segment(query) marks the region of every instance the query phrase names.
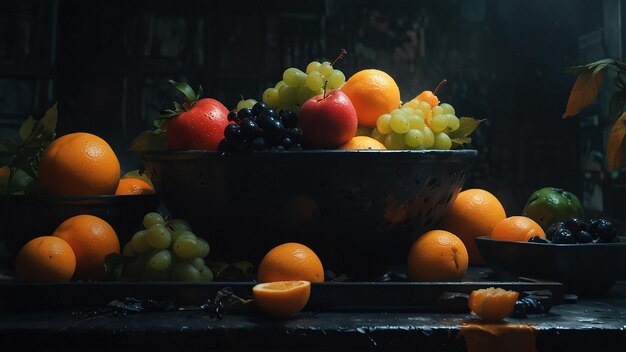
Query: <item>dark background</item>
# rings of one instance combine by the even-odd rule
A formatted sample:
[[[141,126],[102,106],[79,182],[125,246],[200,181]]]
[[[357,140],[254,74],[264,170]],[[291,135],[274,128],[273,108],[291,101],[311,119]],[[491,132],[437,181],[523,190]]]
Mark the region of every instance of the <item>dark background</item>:
[[[96,133],[110,142],[120,157],[124,171],[142,166],[137,155],[126,151],[135,135],[150,127],[160,107],[169,107],[175,98],[167,80],[173,79],[202,85],[206,94],[233,108],[241,97],[260,99],[262,91],[279,80],[284,69],[293,65],[302,69],[313,59],[334,58],[342,47],[349,53],[338,66],[348,77],[362,68],[377,68],[389,72],[399,84],[403,99],[409,99],[426,89],[432,90],[443,77],[449,81],[438,97],[456,107],[458,115],[487,119],[475,134],[473,146],[481,155],[466,186],[487,188],[500,198],[510,215],[520,212],[529,193],[543,186],[559,186],[584,196],[586,207],[595,210],[615,209],[616,190],[622,190],[618,177],[613,180],[591,156],[593,151],[603,151],[610,122],[606,122],[604,96],[577,118],[561,120],[574,77],[565,72],[565,68],[607,57],[621,58],[623,54],[624,34],[619,19],[625,12],[626,0],[498,0],[378,1],[321,0],[311,1],[152,1],[0,0],[0,136],[13,136],[19,123],[30,114],[40,118],[51,103],[59,101],[59,134],[80,131]]]

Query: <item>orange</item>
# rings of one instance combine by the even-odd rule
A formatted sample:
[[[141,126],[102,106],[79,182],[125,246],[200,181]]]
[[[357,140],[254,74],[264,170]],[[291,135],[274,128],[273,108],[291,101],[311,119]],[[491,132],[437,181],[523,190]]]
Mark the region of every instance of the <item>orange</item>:
[[[407,262],[407,275],[409,279],[417,281],[460,281],[466,273],[468,266],[468,253],[462,241],[456,236],[449,232],[441,230],[432,230],[422,235],[414,242],[409,251]]]
[[[388,149],[382,143],[375,139],[368,136],[356,136],[337,149],[344,150],[383,150]]]
[[[511,216],[499,222],[493,230],[491,234],[491,239],[510,241],[517,241],[526,242],[531,238],[535,236],[545,238],[546,236],[544,231],[538,223],[528,217],[522,216]]]
[[[26,243],[20,250],[17,255],[15,263],[15,267],[17,279],[21,281],[51,282],[62,281],[69,281],[74,274],[76,266],[76,257],[70,245],[64,240],[60,238],[51,236],[42,236],[33,239]]]
[[[52,142],[45,150],[40,158],[39,177],[42,191],[47,194],[68,195],[88,195],[115,194],[120,178],[120,165],[117,157],[107,142],[97,136],[87,133],[73,133],[61,137]]]
[[[154,189],[150,184],[143,180],[136,178],[122,178],[119,182],[115,195],[130,195],[149,194],[154,193]]]
[[[513,311],[517,300],[519,296],[519,292],[506,290],[499,288],[490,287],[490,288],[475,290],[471,292],[468,303],[469,309],[485,321],[496,321],[501,320],[510,315]]]
[[[502,205],[497,198],[486,190],[478,189],[469,189],[459,193],[453,204],[441,223],[441,228],[451,232],[458,236],[464,242],[469,254],[469,263],[473,265],[484,265],[484,261],[480,254],[474,239],[480,236],[489,236],[497,224],[507,217]]]
[[[309,300],[311,286],[308,281],[279,281],[277,282],[263,283],[253,286],[253,295],[258,306],[265,312],[271,315],[279,317],[288,317],[297,313],[303,309]]]
[[[317,255],[307,246],[297,243],[290,242],[278,246],[269,251],[264,257],[259,266],[257,279],[260,283],[279,281],[297,281],[302,280],[312,282],[324,282],[324,270],[321,262]]]
[[[341,89],[348,96],[356,110],[359,125],[372,128],[376,127],[376,121],[382,115],[388,113],[394,109],[399,108],[400,104],[400,90],[393,78],[386,73],[382,71],[374,69],[367,69],[358,72],[348,79]]]
[[[52,235],[65,240],[72,248],[76,256],[76,266],[75,279],[100,279],[104,278],[104,266],[105,256],[111,253],[120,253],[120,244],[116,233],[109,223],[98,217],[90,215],[79,215],[68,219],[59,225]]]

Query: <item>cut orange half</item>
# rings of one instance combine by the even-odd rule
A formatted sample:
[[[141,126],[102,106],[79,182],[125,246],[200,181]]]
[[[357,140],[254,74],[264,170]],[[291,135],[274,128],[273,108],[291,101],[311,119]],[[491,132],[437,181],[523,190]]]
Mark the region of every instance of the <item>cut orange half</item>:
[[[503,319],[513,312],[516,302],[519,296],[519,292],[506,290],[499,288],[490,287],[490,288],[475,290],[471,292],[468,303],[469,309],[485,321],[498,321]]]
[[[310,296],[310,292],[311,286],[309,281],[277,281],[275,282],[256,284],[253,288],[253,295],[260,309],[271,315],[279,317],[288,317],[297,313],[303,309],[307,303]]]

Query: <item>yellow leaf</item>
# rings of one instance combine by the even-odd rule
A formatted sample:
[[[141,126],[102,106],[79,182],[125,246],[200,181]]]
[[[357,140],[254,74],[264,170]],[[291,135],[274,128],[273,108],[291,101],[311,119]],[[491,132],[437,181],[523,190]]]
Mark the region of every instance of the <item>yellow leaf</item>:
[[[598,93],[604,77],[604,69],[598,70],[597,69],[592,72],[586,73],[578,76],[570,93],[567,105],[566,110],[562,117],[563,119],[577,114],[584,108],[596,99]]]
[[[609,171],[614,171],[626,164],[626,144],[624,138],[626,134],[626,112],[624,112],[618,119],[612,128],[607,146],[607,150],[606,154],[607,158],[607,163]]]

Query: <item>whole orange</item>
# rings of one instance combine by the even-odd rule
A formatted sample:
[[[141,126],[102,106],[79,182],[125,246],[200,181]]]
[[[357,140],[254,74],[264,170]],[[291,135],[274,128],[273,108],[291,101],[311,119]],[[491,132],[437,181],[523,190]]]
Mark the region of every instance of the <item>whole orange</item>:
[[[41,157],[39,169],[39,178],[42,191],[47,194],[68,195],[88,195],[115,194],[120,178],[120,165],[117,157],[107,142],[93,134],[79,132],[66,135],[55,140],[46,148]]]
[[[69,281],[74,274],[76,266],[76,257],[70,245],[64,240],[60,238],[51,236],[42,236],[33,239],[26,243],[20,250],[17,255],[15,263],[16,276],[18,280],[23,281],[48,282]]]
[[[76,256],[76,266],[75,279],[100,279],[104,278],[104,266],[105,256],[111,253],[120,253],[120,244],[116,233],[109,223],[98,217],[90,215],[79,215],[68,219],[59,225],[52,235],[64,239],[72,248]]]
[[[358,72],[351,76],[341,88],[351,101],[356,110],[359,125],[372,128],[376,127],[376,121],[382,115],[387,113],[400,106],[400,90],[393,78],[385,72],[374,69],[367,69]]]
[[[270,250],[264,257],[259,265],[257,281],[261,283],[280,281],[295,281],[324,282],[324,270],[321,262],[318,256],[308,247],[302,244],[290,242],[279,245]]]
[[[517,241],[526,242],[531,238],[536,236],[544,238],[546,237],[545,232],[539,224],[530,218],[523,216],[511,216],[499,222],[493,230],[491,234],[491,239],[510,241]]]
[[[122,178],[119,182],[117,189],[115,192],[116,195],[130,195],[149,194],[154,193],[154,189],[150,184],[143,180],[138,178]]]
[[[388,149],[382,143],[375,139],[371,137],[367,136],[356,136],[346,143],[338,148],[340,150],[383,150]]]
[[[468,253],[462,241],[456,236],[449,232],[441,230],[432,230],[421,235],[411,246],[407,260],[407,275],[409,279],[417,281],[460,281],[466,273],[468,265]]]
[[[469,263],[473,265],[484,265],[484,261],[475,242],[475,238],[481,236],[489,236],[497,224],[501,221],[506,218],[506,213],[501,203],[494,195],[487,191],[482,189],[469,189],[459,193],[453,204],[441,223],[441,228],[451,232],[458,236],[466,246],[469,256]]]

